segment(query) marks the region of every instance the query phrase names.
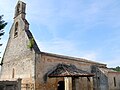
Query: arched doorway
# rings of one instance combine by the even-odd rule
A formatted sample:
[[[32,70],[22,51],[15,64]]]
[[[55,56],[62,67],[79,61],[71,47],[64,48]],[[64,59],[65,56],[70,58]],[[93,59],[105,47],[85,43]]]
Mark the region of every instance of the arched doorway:
[[[58,84],[58,89],[56,90],[65,90],[65,88],[64,81],[59,81]]]

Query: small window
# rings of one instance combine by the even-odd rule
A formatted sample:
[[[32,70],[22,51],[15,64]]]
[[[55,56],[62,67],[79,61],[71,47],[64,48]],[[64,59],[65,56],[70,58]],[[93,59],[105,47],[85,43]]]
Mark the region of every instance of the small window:
[[[16,15],[19,15],[20,11],[20,4],[17,5],[17,10]]]
[[[12,76],[13,79],[14,77],[15,71],[13,67]]]
[[[18,35],[18,22],[16,22],[15,26],[14,37],[17,37]]]
[[[116,78],[114,76],[114,85],[116,88]]]
[[[100,77],[98,77],[98,80],[100,80]]]

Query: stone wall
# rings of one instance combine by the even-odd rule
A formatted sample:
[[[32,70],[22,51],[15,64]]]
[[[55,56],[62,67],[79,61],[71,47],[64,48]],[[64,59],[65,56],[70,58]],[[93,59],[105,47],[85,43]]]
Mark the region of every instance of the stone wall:
[[[92,73],[96,74],[95,75],[93,80],[94,82],[94,89],[97,90],[108,90],[109,89],[108,82],[107,70],[108,72],[107,68],[103,67],[105,68],[101,68],[97,66],[92,66]]]
[[[120,72],[108,72],[108,76],[109,80],[108,78],[109,84],[109,90],[120,90]]]
[[[0,81],[0,90],[21,90],[21,80],[23,79],[17,79],[19,80],[6,81]]]
[[[22,19],[22,18],[17,17],[15,20],[11,29],[9,38],[7,46],[2,60],[3,65],[2,65],[0,78],[4,80],[10,80],[20,78],[22,78],[22,83],[26,84],[29,83],[34,83],[34,73],[35,61],[34,63],[35,59],[35,52],[34,50],[30,50],[30,48],[28,48],[28,46],[29,42],[30,42],[25,30],[25,26],[26,24]],[[15,37],[14,37],[15,23],[18,22],[18,35]]]
[[[47,55],[43,53],[42,53],[39,55],[36,54],[36,59],[37,57],[36,64],[36,90],[43,90],[42,86],[45,85],[47,89],[52,90],[53,90],[51,86],[50,88],[49,85],[50,87],[49,82],[53,82],[54,83],[59,81],[59,79],[56,80],[58,81],[51,81],[47,75],[47,73],[53,69],[53,67],[57,66],[59,63],[72,64],[76,66],[78,68],[85,71],[90,72],[91,72],[91,66],[94,64],[83,61],[81,61],[69,58],[63,58],[57,57],[53,55],[54,56],[47,54]],[[55,86],[57,85],[52,84]],[[39,88],[40,87],[42,88]]]

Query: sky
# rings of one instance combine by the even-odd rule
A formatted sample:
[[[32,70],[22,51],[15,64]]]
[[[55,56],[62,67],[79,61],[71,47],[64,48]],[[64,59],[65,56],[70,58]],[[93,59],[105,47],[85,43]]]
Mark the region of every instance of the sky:
[[[26,7],[26,18],[30,24],[30,28],[29,28],[33,35],[41,51],[58,54],[76,57],[84,58],[90,60],[107,64],[108,67],[113,67],[120,66],[120,0],[20,0],[25,2],[27,6]],[[16,5],[18,0],[0,0],[0,15],[4,14],[4,20],[8,22],[8,24],[5,29],[5,34],[0,41],[3,45],[0,49],[3,54],[8,38],[10,29],[12,25],[14,16],[15,8]]]

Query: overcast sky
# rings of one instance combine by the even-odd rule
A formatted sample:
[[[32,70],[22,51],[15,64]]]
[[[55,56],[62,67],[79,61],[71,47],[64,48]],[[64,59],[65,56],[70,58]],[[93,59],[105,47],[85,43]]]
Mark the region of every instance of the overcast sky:
[[[30,29],[34,36],[41,51],[49,52],[54,53],[71,56],[79,57],[108,64],[108,67],[113,67],[120,66],[120,0],[21,0],[23,1],[27,4],[26,15],[27,20],[30,24]],[[0,47],[1,51],[5,46],[8,39],[8,35],[12,24],[14,15],[15,7],[17,0],[0,0],[0,14],[4,14],[4,20],[8,22],[8,24],[6,28],[5,29],[5,34],[0,42],[4,43],[3,47]]]

